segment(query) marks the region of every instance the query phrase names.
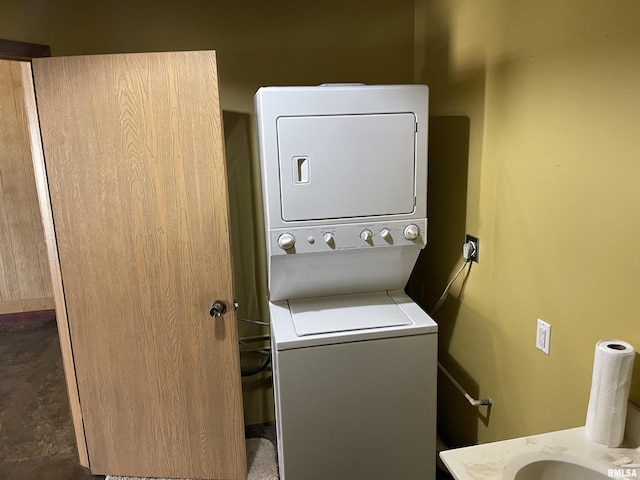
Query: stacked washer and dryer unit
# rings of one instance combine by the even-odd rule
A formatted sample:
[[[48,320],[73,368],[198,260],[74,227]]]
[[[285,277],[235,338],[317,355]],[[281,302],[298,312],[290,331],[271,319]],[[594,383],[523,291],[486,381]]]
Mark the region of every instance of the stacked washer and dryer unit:
[[[255,96],[266,233],[278,457],[281,480],[429,480],[435,478],[437,324],[402,291],[426,239],[428,87],[424,86],[326,85],[313,87],[268,87],[259,89]]]

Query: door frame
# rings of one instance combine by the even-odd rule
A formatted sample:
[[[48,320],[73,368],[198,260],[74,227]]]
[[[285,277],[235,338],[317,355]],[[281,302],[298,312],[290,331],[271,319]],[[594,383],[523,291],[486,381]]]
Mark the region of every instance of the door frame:
[[[30,43],[23,42],[4,39],[0,39],[0,59],[22,61],[29,61],[33,58],[47,57],[51,57],[51,50],[49,45]]]
[[[33,165],[40,212],[45,234],[45,241],[49,259],[53,295],[56,307],[56,319],[71,412],[79,460],[80,464],[85,467],[90,467],[79,395],[77,388],[76,374],[71,345],[70,332],[68,324],[63,291],[57,288],[54,279],[61,281],[61,275],[50,203],[47,202],[48,190],[46,171],[44,167],[44,155],[41,142],[40,131],[31,66],[31,59],[51,56],[50,45],[23,42],[4,39],[0,39],[0,59],[20,62],[22,84]]]

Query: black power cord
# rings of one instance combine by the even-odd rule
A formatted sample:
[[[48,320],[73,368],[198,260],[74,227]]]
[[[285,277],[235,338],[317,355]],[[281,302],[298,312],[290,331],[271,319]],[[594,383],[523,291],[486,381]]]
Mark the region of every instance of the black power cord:
[[[241,370],[241,376],[246,377],[255,375],[263,371],[270,365],[271,361],[271,352],[270,348],[266,349],[260,349],[252,347],[244,341],[240,340],[239,344],[255,352],[265,355],[264,360],[257,366],[251,369],[245,370]],[[249,323],[264,326],[269,326],[269,323],[255,320],[251,320],[238,317],[238,320]]]
[[[246,377],[255,375],[261,372],[266,369],[271,362],[271,352],[267,352],[265,358],[262,363],[256,367],[252,369],[246,370],[241,370],[241,376]]]

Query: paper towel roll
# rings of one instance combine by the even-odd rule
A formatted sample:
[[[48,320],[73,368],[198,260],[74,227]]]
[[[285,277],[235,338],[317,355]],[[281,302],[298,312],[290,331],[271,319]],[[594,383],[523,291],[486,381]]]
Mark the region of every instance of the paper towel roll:
[[[601,340],[596,343],[595,351],[592,382],[586,421],[585,431],[590,440],[613,448],[621,445],[624,435],[628,399],[635,354],[633,347],[629,344],[620,340]]]

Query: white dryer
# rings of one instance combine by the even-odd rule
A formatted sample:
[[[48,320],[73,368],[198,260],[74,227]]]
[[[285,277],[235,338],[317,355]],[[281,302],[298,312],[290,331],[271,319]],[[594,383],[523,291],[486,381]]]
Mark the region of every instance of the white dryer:
[[[329,85],[314,87],[268,87],[257,90],[256,105],[266,233],[279,468],[281,480],[434,479],[435,473],[437,324],[402,292],[420,251],[426,245],[426,210],[428,91],[426,86]]]

